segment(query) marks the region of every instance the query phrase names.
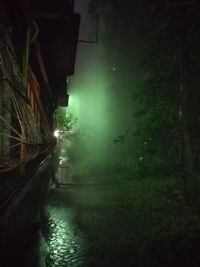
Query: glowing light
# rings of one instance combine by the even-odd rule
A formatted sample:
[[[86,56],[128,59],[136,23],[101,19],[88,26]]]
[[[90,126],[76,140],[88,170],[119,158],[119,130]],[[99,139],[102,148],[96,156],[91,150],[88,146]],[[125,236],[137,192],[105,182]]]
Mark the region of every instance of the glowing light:
[[[57,137],[59,137],[59,130],[55,130],[54,132],[54,136]]]

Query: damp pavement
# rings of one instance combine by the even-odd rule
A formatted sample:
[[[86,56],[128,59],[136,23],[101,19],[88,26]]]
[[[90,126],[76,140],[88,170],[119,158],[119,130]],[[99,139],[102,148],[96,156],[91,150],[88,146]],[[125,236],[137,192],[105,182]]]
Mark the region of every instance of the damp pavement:
[[[41,225],[35,251],[34,252],[32,266],[43,267],[67,267],[77,267],[124,266],[135,266],[134,252],[134,248],[130,247],[131,241],[130,230],[131,216],[130,218],[117,208],[110,207],[109,199],[104,196],[109,196],[109,191],[112,191],[112,185],[107,185],[85,184],[86,185],[71,184],[54,190],[49,194],[46,205],[41,217]]]
[[[70,166],[66,157],[62,157],[55,176],[60,184],[60,188],[54,188],[48,196],[45,207],[41,216],[41,225],[32,255],[32,260],[29,267],[103,267],[134,266],[135,259],[132,253],[134,249],[130,247],[131,242],[130,231],[131,217],[124,213],[117,204],[115,206],[116,197],[113,196],[113,184],[101,184],[93,181],[77,180],[70,176]]]
[[[49,194],[43,211],[41,215],[40,227],[29,262],[29,267],[97,267],[140,266],[135,264],[134,252],[135,248],[131,247],[133,237],[130,233],[132,218],[133,213],[128,210],[125,211],[118,206],[117,199],[113,194],[113,184],[109,184],[87,181],[77,180],[70,175],[68,159],[62,157],[57,170],[56,177],[60,185],[57,189],[55,184],[54,188]]]
[[[19,254],[17,259],[10,265],[7,264],[6,267],[16,266],[27,267],[135,267],[185,267],[196,267],[200,265],[190,264],[190,259],[186,266],[183,255],[188,254],[188,249],[178,254],[176,252],[176,242],[167,242],[166,245],[157,242],[151,243],[153,239],[151,235],[156,238],[160,233],[151,231],[151,226],[148,219],[144,214],[152,217],[151,210],[147,213],[141,208],[137,210],[137,205],[128,205],[124,200],[124,194],[128,191],[123,191],[123,180],[117,183],[113,180],[109,183],[99,183],[98,178],[89,180],[70,176],[69,165],[67,161],[62,161],[57,170],[56,177],[60,185],[57,189],[55,183],[46,200],[46,204],[41,214],[40,222],[33,233],[33,237],[30,241],[28,253],[22,250]],[[153,222],[159,225],[159,215]],[[193,248],[199,251],[198,247],[194,244]],[[109,181],[102,178],[99,181]],[[2,263],[0,258],[0,266],[4,267]],[[176,254],[178,255],[177,260],[176,264]]]
[[[195,257],[192,262],[193,255],[198,255],[198,251],[193,254],[190,250],[186,249],[176,253],[178,241],[164,244],[156,242],[152,244],[152,239],[147,235],[151,235],[151,226],[148,218],[144,218],[143,210],[136,210],[118,200],[121,186],[112,184],[91,184],[69,183],[68,185],[62,186],[51,191],[46,202],[46,205],[41,216],[41,224],[31,257],[29,261],[29,267],[105,267],[142,267],[196,267],[200,265],[195,263]],[[159,219],[154,222],[159,224]],[[195,250],[199,248],[194,246]]]
[[[62,160],[57,170],[56,177],[61,187],[56,188],[56,182],[53,190],[49,194],[44,209],[41,215],[40,228],[29,259],[29,267],[133,267],[148,267],[165,266],[153,263],[148,261],[150,254],[144,263],[144,255],[137,244],[136,240],[141,240],[140,234],[142,226],[136,224],[138,220],[134,210],[120,201],[119,201],[120,184],[116,185],[114,182],[110,183],[97,183],[98,179],[87,180],[77,179],[70,176],[70,165]]]

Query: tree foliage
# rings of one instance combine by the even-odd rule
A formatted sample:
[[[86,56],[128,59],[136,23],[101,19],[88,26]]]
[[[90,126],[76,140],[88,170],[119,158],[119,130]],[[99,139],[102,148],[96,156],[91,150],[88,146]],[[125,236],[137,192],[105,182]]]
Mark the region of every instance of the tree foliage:
[[[77,118],[71,113],[69,112],[65,113],[67,112],[58,111],[56,114],[56,120],[58,127],[61,131],[67,132],[71,130],[72,130],[72,128],[76,125],[77,121]]]

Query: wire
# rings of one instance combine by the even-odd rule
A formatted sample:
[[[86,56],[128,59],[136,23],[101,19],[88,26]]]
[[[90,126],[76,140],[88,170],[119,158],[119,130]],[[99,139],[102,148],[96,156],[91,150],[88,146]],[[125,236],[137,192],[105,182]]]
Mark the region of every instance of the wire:
[[[16,59],[9,41],[4,40],[0,45],[0,52],[1,64],[3,75],[0,79],[6,83],[2,82],[1,99],[1,108],[0,121],[2,121],[0,128],[0,139],[3,150],[0,151],[0,173],[3,172],[9,171],[28,161],[37,157],[37,156],[47,152],[55,144],[53,135],[50,128],[47,116],[40,98],[40,93],[41,89],[37,80],[32,70],[29,65],[28,72],[28,85],[27,92],[22,82],[21,75]]]
[[[15,133],[16,133],[17,136],[21,138],[22,136],[13,128],[11,124],[9,124],[0,114],[0,119],[6,124],[6,128],[9,129],[10,129]]]

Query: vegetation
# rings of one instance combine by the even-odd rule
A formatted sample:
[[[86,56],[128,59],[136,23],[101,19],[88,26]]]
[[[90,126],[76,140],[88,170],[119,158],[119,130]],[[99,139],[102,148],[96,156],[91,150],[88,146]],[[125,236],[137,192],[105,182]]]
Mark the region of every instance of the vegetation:
[[[72,113],[61,110],[58,110],[56,113],[55,118],[56,116],[56,121],[58,129],[66,133],[73,129],[73,128],[76,124],[77,123],[77,119]]]

